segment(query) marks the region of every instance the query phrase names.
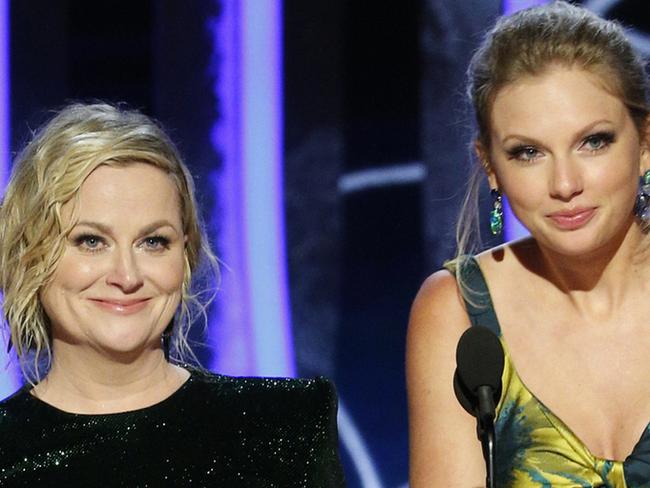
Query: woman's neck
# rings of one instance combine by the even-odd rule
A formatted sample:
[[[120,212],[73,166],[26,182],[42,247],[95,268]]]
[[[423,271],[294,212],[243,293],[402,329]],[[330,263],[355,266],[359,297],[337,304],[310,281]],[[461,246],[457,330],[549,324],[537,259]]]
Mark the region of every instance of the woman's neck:
[[[648,274],[649,255],[642,248],[646,246],[641,229],[634,223],[628,231],[618,240],[613,241],[587,255],[572,256],[560,255],[541,246],[538,247],[540,268],[540,272],[571,300],[575,306],[587,312],[599,310],[599,313],[606,313],[621,305],[629,294],[630,289],[642,287]]]
[[[79,346],[57,342],[55,338],[53,342],[53,360],[51,368],[46,378],[34,387],[31,394],[55,407],[68,412],[87,414],[107,414],[139,409],[158,403],[171,395],[189,378],[189,372],[166,361],[161,350],[157,349],[133,358],[122,357],[117,360]]]

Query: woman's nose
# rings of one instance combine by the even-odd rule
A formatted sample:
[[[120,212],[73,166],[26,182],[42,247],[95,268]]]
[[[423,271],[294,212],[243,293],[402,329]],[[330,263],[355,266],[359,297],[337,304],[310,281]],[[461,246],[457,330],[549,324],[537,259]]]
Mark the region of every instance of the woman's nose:
[[[577,163],[568,159],[562,160],[556,160],[553,166],[550,187],[551,196],[563,201],[568,201],[583,191],[583,184],[581,170]]]
[[[114,286],[119,287],[123,293],[132,293],[138,290],[142,286],[143,281],[136,257],[131,249],[126,250],[116,250],[111,264],[111,268],[107,276],[107,284]]]

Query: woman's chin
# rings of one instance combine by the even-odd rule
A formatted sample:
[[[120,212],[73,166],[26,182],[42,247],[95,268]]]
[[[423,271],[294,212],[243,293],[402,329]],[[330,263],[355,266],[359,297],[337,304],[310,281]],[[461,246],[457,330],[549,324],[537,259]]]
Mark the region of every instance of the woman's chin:
[[[153,340],[149,337],[123,336],[103,338],[95,342],[92,348],[98,351],[104,356],[122,362],[131,362],[149,354],[157,353],[161,348],[159,337]]]

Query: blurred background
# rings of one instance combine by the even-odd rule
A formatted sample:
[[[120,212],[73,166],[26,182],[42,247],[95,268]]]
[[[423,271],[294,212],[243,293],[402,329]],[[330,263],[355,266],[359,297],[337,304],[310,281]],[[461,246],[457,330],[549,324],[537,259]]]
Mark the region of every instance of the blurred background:
[[[455,220],[471,161],[469,149],[473,120],[464,100],[464,71],[473,50],[498,15],[541,2],[518,0],[406,0],[398,3],[351,0],[0,0],[0,181],[6,182],[12,159],[34,130],[66,102],[105,100],[137,108],[161,121],[179,146],[195,178],[202,213],[214,247],[223,262],[219,296],[210,310],[207,331],[194,334],[200,360],[211,370],[232,375],[327,376],[336,382],[340,401],[339,418],[341,449],[349,487],[394,488],[407,486],[407,414],[404,375],[404,342],[410,304],[422,280],[453,255]],[[639,50],[649,55],[649,19],[644,0],[593,0],[582,3],[602,15],[624,21]],[[1,356],[0,398],[7,396],[21,384],[12,358]],[[487,186],[481,206],[490,206]],[[511,225],[506,239],[521,232]]]

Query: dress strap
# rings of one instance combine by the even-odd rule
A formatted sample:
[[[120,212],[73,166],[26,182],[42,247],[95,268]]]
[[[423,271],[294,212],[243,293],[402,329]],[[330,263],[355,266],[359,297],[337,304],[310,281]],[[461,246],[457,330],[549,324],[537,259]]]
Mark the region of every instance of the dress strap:
[[[487,284],[484,276],[475,257],[469,256],[456,262],[447,268],[454,274],[461,273],[460,283],[462,288],[462,295],[472,326],[482,326],[489,329],[500,337],[501,333],[499,322],[496,316]]]

